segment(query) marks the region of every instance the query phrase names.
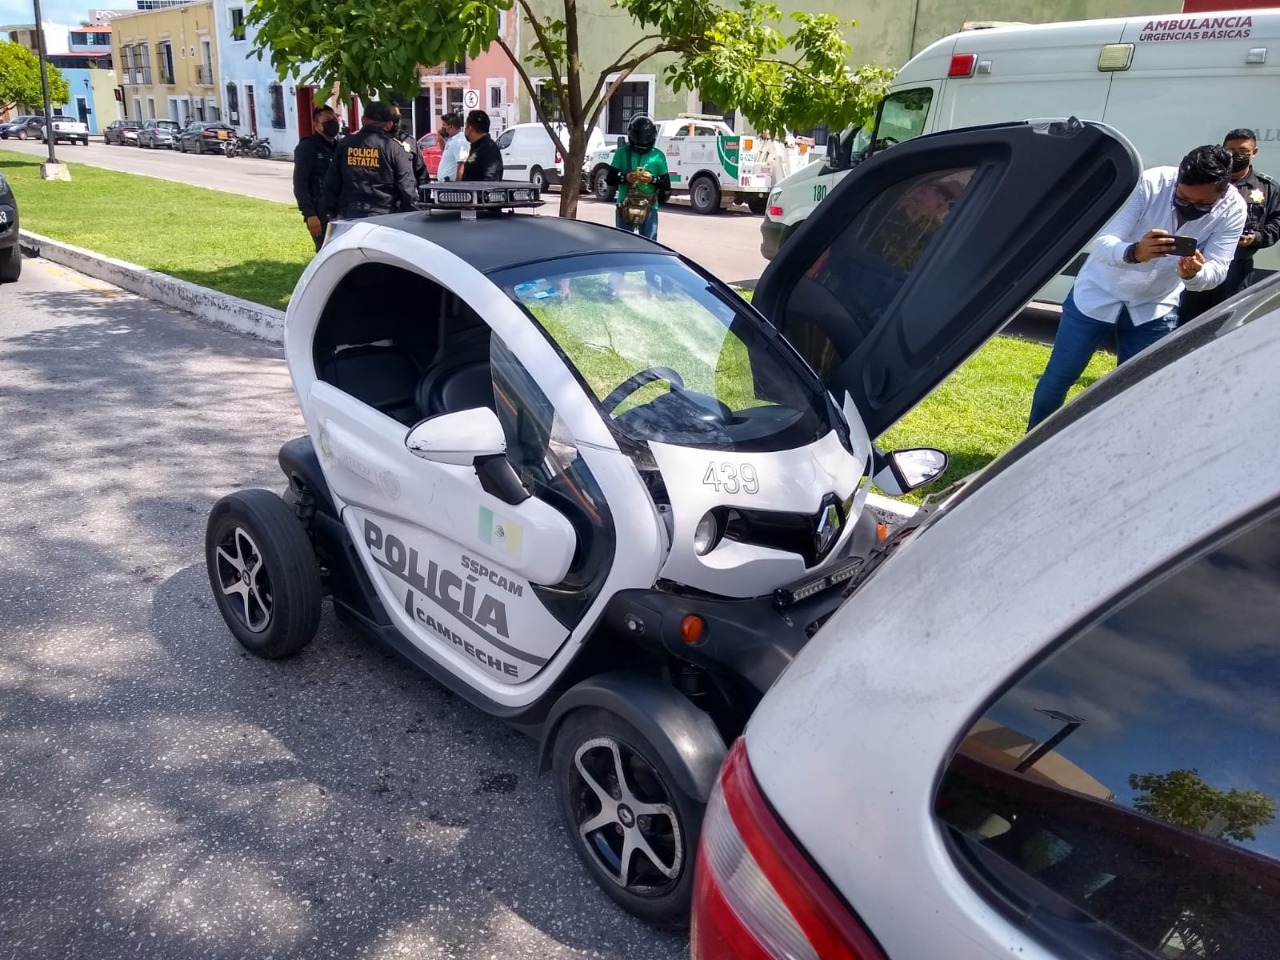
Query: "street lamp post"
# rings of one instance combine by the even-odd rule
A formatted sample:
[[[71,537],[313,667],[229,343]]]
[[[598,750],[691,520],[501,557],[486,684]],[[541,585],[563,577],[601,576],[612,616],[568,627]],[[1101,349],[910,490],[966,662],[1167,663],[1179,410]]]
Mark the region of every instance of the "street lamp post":
[[[56,140],[52,126],[53,111],[48,79],[47,52],[40,0],[33,0],[37,35],[38,56],[45,113],[45,139],[48,151],[48,161],[41,166],[42,180],[70,180],[70,175],[66,167],[58,162],[56,156]]]

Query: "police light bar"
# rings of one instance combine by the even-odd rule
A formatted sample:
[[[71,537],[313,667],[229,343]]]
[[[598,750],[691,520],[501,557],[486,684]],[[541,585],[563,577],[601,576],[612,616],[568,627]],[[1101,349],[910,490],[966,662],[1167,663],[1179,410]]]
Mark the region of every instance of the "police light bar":
[[[775,590],[773,599],[775,607],[782,608],[793,605],[835,586],[851,579],[862,565],[862,559],[853,559],[835,567],[823,575],[801,584],[786,588]]]
[[[531,183],[509,182],[433,182],[419,186],[419,208],[429,211],[443,210],[460,211],[488,209],[494,210],[538,207],[543,204],[538,187]]]

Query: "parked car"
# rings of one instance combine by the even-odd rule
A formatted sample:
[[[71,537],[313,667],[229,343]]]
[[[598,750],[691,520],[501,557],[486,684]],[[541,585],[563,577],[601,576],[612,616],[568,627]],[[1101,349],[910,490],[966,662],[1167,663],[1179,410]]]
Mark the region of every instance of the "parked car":
[[[285,321],[285,354],[308,434],[283,444],[278,458],[290,491],[240,490],[215,503],[206,528],[206,564],[212,594],[231,632],[246,649],[270,659],[295,653],[315,637],[326,593],[339,617],[393,647],[468,702],[538,737],[573,847],[598,885],[628,910],[655,923],[687,921],[701,813],[727,749],[768,687],[832,612],[877,542],[877,518],[864,506],[869,483],[897,494],[937,478],[948,459],[937,449],[881,452],[872,443],[1022,309],[1027,297],[1116,212],[1140,178],[1141,162],[1125,139],[1102,125],[1043,121],[947,132],[863,165],[760,278],[751,304],[669,248],[599,224],[528,215],[465,218],[433,213],[537,203],[532,186],[450,183],[421,188],[431,214],[339,221],[293,293]],[[386,303],[421,303],[421,311],[385,310]]]
[[[1280,939],[1280,739],[1280,446],[1268,441],[1280,398],[1280,277],[1273,277],[1164,339],[1089,389],[903,533],[768,693],[730,754],[704,820],[693,914],[692,959],[855,957],[865,960],[1270,957]]]
[[[180,126],[176,121],[165,119],[146,120],[137,130],[136,138],[138,146],[150,149],[162,148],[173,149],[175,138],[180,131]]]
[[[227,155],[230,144],[234,144],[236,137],[236,130],[228,124],[220,122],[206,122],[197,121],[188,124],[177,136],[174,142],[176,149],[184,153],[218,153]]]
[[[103,132],[104,145],[137,145],[139,125],[137,121],[123,119],[112,121]]]
[[[89,130],[85,123],[74,118],[62,115],[55,115],[50,124],[55,142],[79,143],[83,146],[87,146],[89,141]],[[43,126],[40,131],[40,139],[45,140],[45,129]]]
[[[10,184],[5,176],[0,173],[0,283],[17,281],[20,277],[22,266],[22,256],[19,244],[19,222],[17,201]]]
[[[22,140],[41,137],[45,121],[44,115],[23,115],[14,118],[8,122],[0,126],[0,138],[6,139],[11,138]]]
[[[439,134],[432,132],[424,135],[418,139],[418,147],[430,176],[433,178],[437,177],[444,146],[443,141]]]
[[[518,180],[528,180],[542,189],[549,185],[559,185],[565,173],[563,159],[546,127],[540,123],[523,123],[511,126],[500,135],[496,142],[502,153],[505,176]],[[605,147],[604,137],[599,128],[592,128],[588,137],[587,156]],[[561,139],[567,139],[568,133],[565,125],[556,125]]]

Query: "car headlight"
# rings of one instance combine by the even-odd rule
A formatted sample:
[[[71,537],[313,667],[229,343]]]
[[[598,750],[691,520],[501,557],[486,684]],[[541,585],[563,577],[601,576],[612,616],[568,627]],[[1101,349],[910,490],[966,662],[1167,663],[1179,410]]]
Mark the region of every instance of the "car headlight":
[[[703,556],[710,552],[719,542],[721,533],[720,524],[714,511],[705,514],[695,529],[694,536],[694,545],[695,553],[699,556]]]

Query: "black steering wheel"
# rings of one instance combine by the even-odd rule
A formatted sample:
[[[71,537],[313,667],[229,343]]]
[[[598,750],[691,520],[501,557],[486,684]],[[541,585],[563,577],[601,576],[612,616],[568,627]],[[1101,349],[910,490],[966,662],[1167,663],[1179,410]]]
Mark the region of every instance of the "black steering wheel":
[[[874,148],[877,150],[885,149],[890,146],[898,144],[900,142],[898,139],[891,137],[883,137],[875,141]]]
[[[604,412],[609,415],[630,395],[648,384],[661,380],[669,382],[674,390],[682,390],[685,382],[678,372],[670,368],[657,366],[645,369],[630,377],[613,390],[601,403]]]

